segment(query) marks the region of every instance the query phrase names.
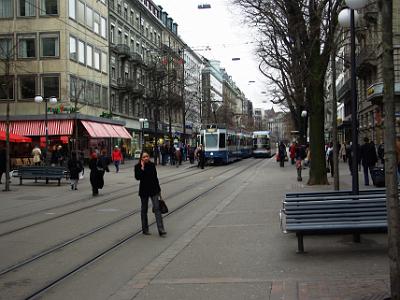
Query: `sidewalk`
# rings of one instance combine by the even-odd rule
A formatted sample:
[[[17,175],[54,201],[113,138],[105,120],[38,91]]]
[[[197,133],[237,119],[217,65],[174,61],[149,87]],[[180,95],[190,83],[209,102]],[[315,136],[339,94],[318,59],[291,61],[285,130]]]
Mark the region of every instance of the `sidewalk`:
[[[263,167],[256,170],[248,177],[244,174],[240,181],[228,184],[211,197],[217,198],[222,194],[220,204],[181,238],[173,242],[170,247],[121,288],[120,292],[113,299],[125,299],[123,295],[132,294],[136,295],[135,299],[163,300],[168,299],[223,299],[318,300],[382,300],[387,296],[388,286],[387,236],[383,234],[362,235],[361,244],[353,244],[351,235],[321,235],[305,237],[306,254],[296,254],[297,242],[295,235],[281,233],[278,214],[285,193],[292,191],[333,190],[333,185],[325,186],[307,186],[308,169],[303,172],[303,182],[296,182],[296,169],[289,164],[282,168],[271,159]],[[346,164],[340,163],[340,181],[341,189],[351,189],[351,178]],[[222,193],[230,190],[230,197]]]

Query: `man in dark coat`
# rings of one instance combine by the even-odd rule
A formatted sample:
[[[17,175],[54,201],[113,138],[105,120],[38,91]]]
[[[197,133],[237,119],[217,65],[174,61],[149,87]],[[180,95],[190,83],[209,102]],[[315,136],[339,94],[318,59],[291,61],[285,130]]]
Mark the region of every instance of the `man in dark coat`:
[[[286,148],[285,144],[282,142],[280,142],[278,150],[279,154],[279,157],[280,167],[284,167],[284,162],[287,155]]]
[[[105,172],[109,172],[108,165],[106,165],[105,160],[102,156],[99,160],[96,152],[91,153],[91,158],[89,162],[89,169],[91,170],[90,175],[90,182],[92,186],[93,197],[94,196],[98,196],[98,190],[103,188],[104,184],[104,176]]]
[[[135,178],[140,181],[139,190],[139,195],[141,199],[141,213],[142,231],[144,235],[150,235],[149,229],[147,211],[148,213],[148,199],[151,199],[156,220],[158,231],[160,236],[162,237],[166,235],[164,228],[162,217],[159,205],[159,199],[161,190],[158,179],[157,174],[156,168],[154,163],[149,160],[149,153],[143,152],[139,162],[135,167]]]
[[[3,173],[7,172],[6,171],[6,149],[1,149],[0,152],[0,184],[2,184],[2,179]]]
[[[364,177],[364,183],[367,187],[369,184],[369,180],[368,169],[371,174],[372,178],[372,173],[371,173],[372,169],[375,165],[377,162],[377,157],[376,150],[374,144],[369,142],[369,140],[366,136],[364,139],[364,143],[360,148],[360,157],[361,163],[363,167]]]
[[[204,169],[205,163],[205,153],[203,147],[203,146],[204,145],[200,144],[196,154],[197,154],[198,162],[198,166],[196,167],[201,167],[201,169]]]
[[[80,160],[77,159],[77,155],[76,152],[72,152],[71,154],[71,158],[68,162],[68,168],[70,173],[71,189],[72,190],[77,190],[77,187],[79,179],[79,173],[82,172],[83,168],[83,166]]]

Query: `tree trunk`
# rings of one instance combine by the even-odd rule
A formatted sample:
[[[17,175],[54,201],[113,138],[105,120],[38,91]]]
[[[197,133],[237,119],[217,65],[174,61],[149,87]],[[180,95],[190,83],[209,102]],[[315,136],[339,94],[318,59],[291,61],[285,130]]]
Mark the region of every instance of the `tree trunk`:
[[[393,9],[392,1],[384,0],[379,3],[380,5],[382,21],[382,46],[383,50],[382,63],[382,70],[384,89],[383,99],[385,115],[385,119],[384,123],[385,127],[384,134],[385,151],[384,155],[385,159],[385,175],[387,206],[388,234],[388,250],[390,273],[391,300],[400,300],[400,213],[398,197],[397,174],[396,144],[395,115],[394,76],[393,45],[392,19]]]
[[[323,103],[324,95],[323,80],[318,80],[316,77],[316,80],[312,80],[307,92],[309,96],[310,109],[309,113],[310,117],[310,149],[311,153],[310,170],[310,175],[308,185],[325,185],[329,184],[327,178],[324,147],[325,143],[324,138],[324,101]]]
[[[334,190],[340,190],[339,183],[339,157],[338,153],[339,149],[338,149],[337,126],[337,108],[336,85],[336,47],[333,46],[332,49],[331,54],[332,88],[332,133],[333,139],[332,137],[333,147],[333,157],[334,179]]]

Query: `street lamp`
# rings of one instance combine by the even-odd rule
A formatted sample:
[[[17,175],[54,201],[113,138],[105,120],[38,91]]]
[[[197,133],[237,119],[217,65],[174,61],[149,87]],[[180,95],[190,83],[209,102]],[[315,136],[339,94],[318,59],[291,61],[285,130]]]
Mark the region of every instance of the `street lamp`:
[[[308,112],[305,110],[304,109],[301,113],[301,117],[304,118],[304,144],[308,143],[307,142],[307,118]]]
[[[338,20],[340,24],[344,27],[350,27],[351,43],[351,58],[350,56],[351,64],[351,106],[352,104],[351,112],[352,148],[352,191],[354,195],[359,195],[358,168],[358,137],[357,98],[356,73],[355,45],[355,22],[358,15],[355,11],[356,9],[360,9],[367,5],[368,0],[345,0],[346,3],[349,8],[345,8],[339,13]]]
[[[146,121],[147,123],[148,119],[146,118],[139,118],[139,122],[141,123],[141,131],[142,135],[141,144],[141,152],[143,155],[144,147],[144,126]]]
[[[51,96],[48,98],[43,98],[42,96],[38,95],[36,97],[35,95],[34,101],[39,104],[41,104],[44,100],[45,104],[45,138],[46,146],[44,150],[45,150],[44,154],[45,152],[46,165],[48,160],[47,161],[48,135],[48,103],[52,104],[56,104],[57,102],[57,98],[53,96]]]

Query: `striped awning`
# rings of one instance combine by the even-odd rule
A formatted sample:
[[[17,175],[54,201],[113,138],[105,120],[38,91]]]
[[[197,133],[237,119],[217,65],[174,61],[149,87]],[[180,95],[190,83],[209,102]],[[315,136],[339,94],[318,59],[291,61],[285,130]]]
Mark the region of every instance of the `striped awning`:
[[[132,139],[132,138],[128,131],[122,126],[102,123],[81,120],[81,122],[87,131],[91,138],[115,138]]]
[[[45,124],[45,120],[33,120],[29,121],[10,121],[10,132],[14,134],[25,136],[46,136]],[[65,136],[72,135],[73,129],[73,120],[48,120],[48,136],[57,136],[61,135]],[[0,130],[5,131],[6,127],[5,122],[0,122]]]

